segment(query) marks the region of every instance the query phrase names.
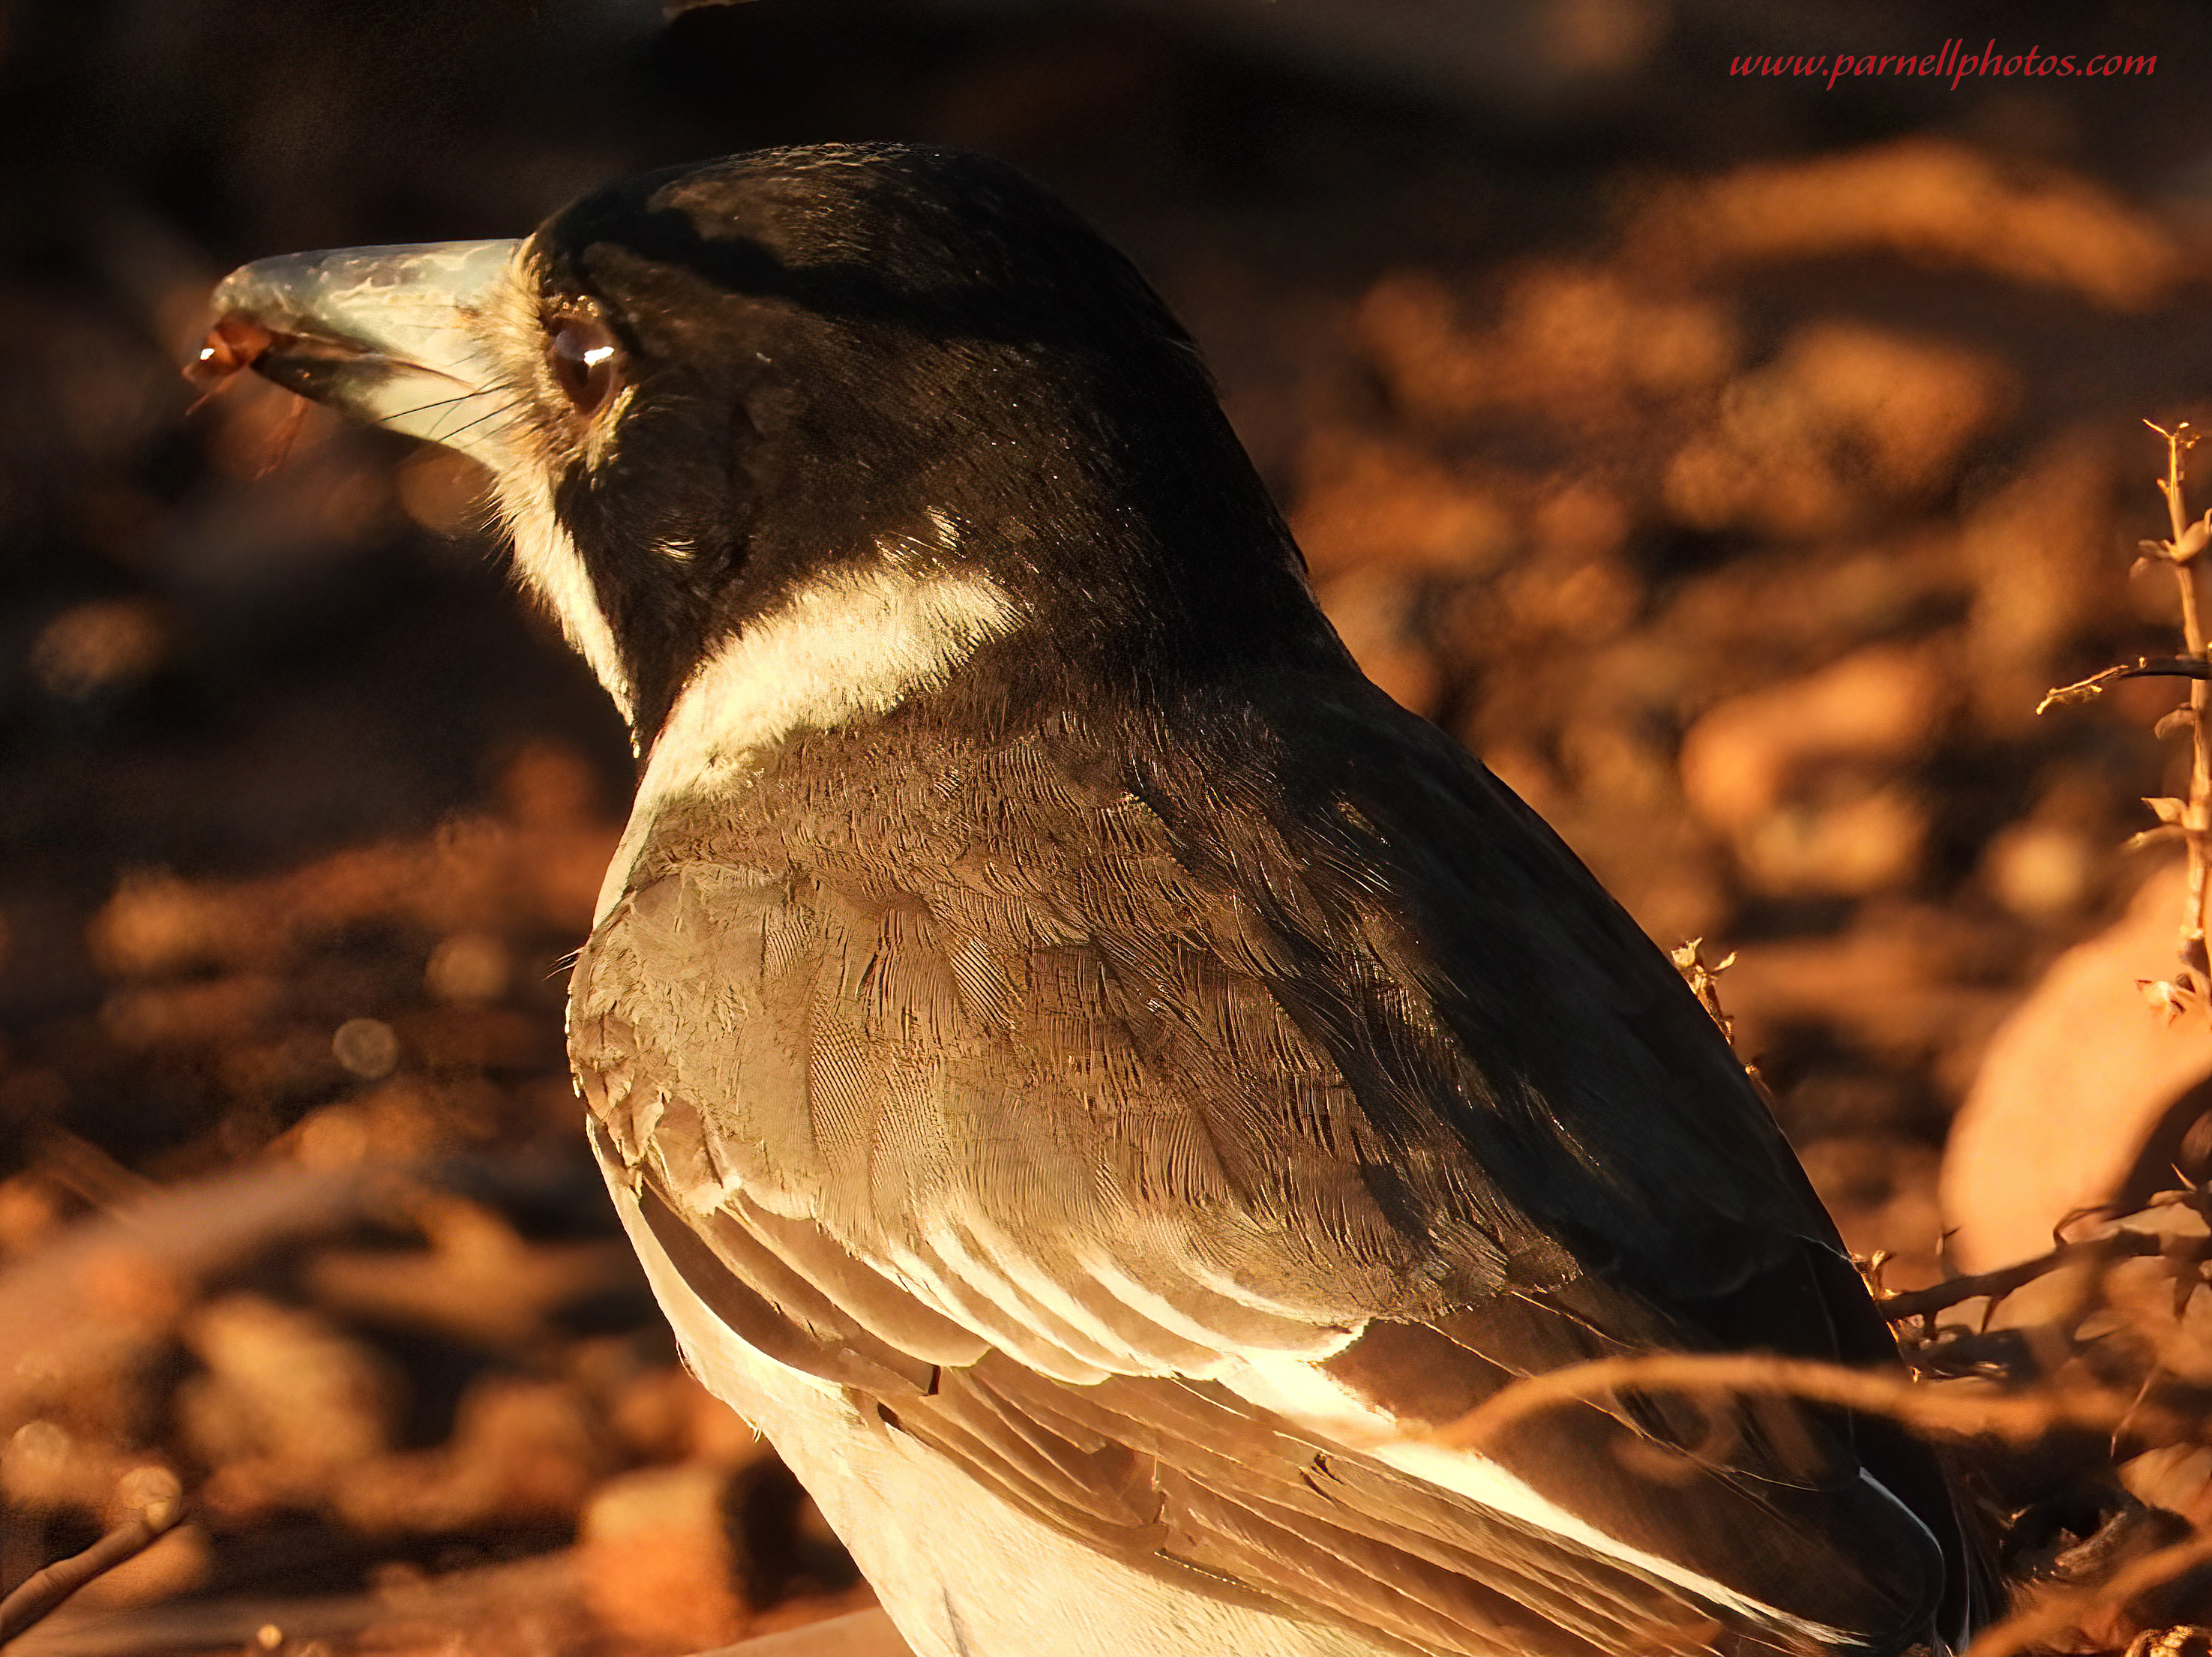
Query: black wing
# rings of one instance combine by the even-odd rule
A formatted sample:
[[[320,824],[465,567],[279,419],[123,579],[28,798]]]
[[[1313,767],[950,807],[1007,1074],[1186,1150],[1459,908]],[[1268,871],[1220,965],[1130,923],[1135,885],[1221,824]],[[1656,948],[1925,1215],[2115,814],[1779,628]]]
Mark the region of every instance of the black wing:
[[[916,719],[793,746],[736,800],[665,810],[629,884],[579,964],[570,1040],[606,1159],[692,1290],[744,1339],[775,1359],[849,1387],[1005,1497],[1103,1549],[1431,1652],[1900,1648],[1926,1633],[1944,1581],[1940,1549],[1899,1498],[1943,1520],[1941,1477],[1879,1429],[1782,1400],[1708,1410],[1638,1394],[1548,1413],[1480,1458],[1416,1442],[1516,1375],[1611,1351],[1759,1346],[1809,1357],[1879,1357],[1885,1337],[1769,1116],[1673,971],[1540,824],[1462,753],[1376,698],[1332,685],[1278,718],[1240,700],[1086,741],[1078,723],[958,750]]]

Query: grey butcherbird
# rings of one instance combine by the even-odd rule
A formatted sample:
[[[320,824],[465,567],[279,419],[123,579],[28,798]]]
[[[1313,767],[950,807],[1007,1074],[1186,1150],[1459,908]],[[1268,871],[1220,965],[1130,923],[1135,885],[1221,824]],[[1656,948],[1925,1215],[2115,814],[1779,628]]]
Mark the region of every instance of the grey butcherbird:
[[[942,149],[835,146],[752,154],[628,180],[587,197],[525,240],[264,259],[226,280],[210,355],[484,462],[521,572],[623,708],[644,762],[635,808],[572,982],[569,1048],[608,1184],[690,1363],[796,1470],[922,1657],[1366,1657],[1366,1654],[1944,1653],[1964,1637],[1974,1561],[1942,1472],[1890,1423],[1787,1399],[1621,1391],[1540,1414],[1480,1450],[1446,1448],[1434,1432],[1518,1376],[1613,1353],[1752,1350],[1893,1363],[1889,1336],[1765,1108],[1675,971],[1539,820],[1464,752],[1364,679],[1313,603],[1291,539],[1223,418],[1192,344],[1133,269],[1065,209],[1004,165]]]

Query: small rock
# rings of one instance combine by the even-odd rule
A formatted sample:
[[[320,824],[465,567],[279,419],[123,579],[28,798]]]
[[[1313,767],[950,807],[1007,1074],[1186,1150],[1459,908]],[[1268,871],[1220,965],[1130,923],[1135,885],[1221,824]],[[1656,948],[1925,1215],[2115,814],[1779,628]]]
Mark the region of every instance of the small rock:
[[[620,1644],[661,1650],[696,1650],[729,1642],[743,1631],[746,1615],[738,1587],[738,1561],[726,1514],[730,1473],[711,1463],[694,1462],[626,1473],[608,1480],[592,1493],[578,1525],[587,1606],[607,1633]]]
[[[2052,1229],[2069,1213],[2113,1197],[2138,1160],[2141,1149],[2175,1102],[2212,1073],[2212,1030],[2201,1015],[2164,1019],[2148,1005],[2137,982],[2171,974],[2185,883],[2179,864],[2146,882],[2121,921],[2060,957],[1996,1034],[1953,1129],[1941,1181],[1943,1209],[1955,1232],[1953,1252],[1963,1271],[1985,1271],[2041,1252],[2051,1246]]]
[[[1894,767],[1917,756],[1931,747],[1952,701],[1946,677],[1924,652],[1878,646],[1849,656],[1812,675],[1723,701],[1705,713],[1684,737],[1680,757],[1683,786],[1691,804],[1708,824],[1732,834],[1742,832],[1775,808],[1822,764],[1849,762]]]
[[[2092,888],[2103,858],[2081,831],[2062,824],[2026,822],[2010,825],[1993,838],[1984,856],[1983,869],[1990,892],[2008,911],[2028,920],[2050,920],[2078,911]]]

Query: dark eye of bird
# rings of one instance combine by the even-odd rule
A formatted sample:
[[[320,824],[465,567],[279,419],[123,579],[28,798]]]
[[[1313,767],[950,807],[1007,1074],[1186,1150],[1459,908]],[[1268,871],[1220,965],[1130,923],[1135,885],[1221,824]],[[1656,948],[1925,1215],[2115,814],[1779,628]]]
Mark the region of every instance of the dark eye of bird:
[[[572,314],[556,319],[549,328],[548,361],[554,378],[579,414],[589,418],[606,404],[622,382],[622,354],[617,342],[607,325],[587,315]]]

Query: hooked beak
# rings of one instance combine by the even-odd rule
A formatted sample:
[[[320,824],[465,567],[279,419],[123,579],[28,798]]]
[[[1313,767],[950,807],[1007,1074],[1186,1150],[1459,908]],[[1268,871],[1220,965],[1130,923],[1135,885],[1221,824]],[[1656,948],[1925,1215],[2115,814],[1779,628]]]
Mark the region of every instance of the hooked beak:
[[[250,367],[278,385],[399,432],[446,445],[486,464],[495,464],[518,391],[507,381],[490,349],[482,319],[522,244],[503,240],[344,249],[271,258],[244,266],[224,279],[213,295],[218,319],[190,374],[216,381]]]

